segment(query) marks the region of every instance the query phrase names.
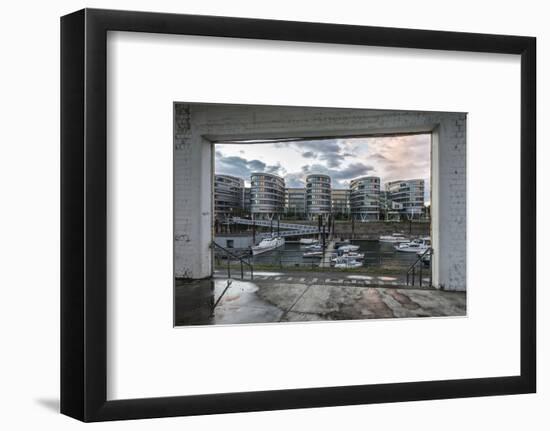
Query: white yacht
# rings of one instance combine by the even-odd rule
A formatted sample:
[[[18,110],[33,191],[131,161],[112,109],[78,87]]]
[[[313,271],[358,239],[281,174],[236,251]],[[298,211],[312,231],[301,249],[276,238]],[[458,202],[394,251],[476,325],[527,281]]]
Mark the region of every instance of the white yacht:
[[[299,242],[300,242],[301,245],[312,245],[317,243],[319,241],[313,238],[301,238]]]
[[[339,246],[338,251],[343,252],[354,252],[358,250],[359,250],[360,247],[357,245],[348,244],[348,245]]]
[[[342,246],[350,244],[350,240],[348,239],[344,239],[346,240],[341,240],[337,241],[334,243],[334,247],[337,249]]]
[[[251,247],[253,255],[257,255],[268,251],[273,250],[282,246],[285,244],[285,239],[281,237],[272,237],[270,238],[266,238],[262,239],[258,245]]]
[[[348,252],[343,255],[356,260],[363,260],[364,258],[364,253],[352,252]]]
[[[323,255],[323,251],[310,251],[303,253],[303,257],[322,257]]]
[[[346,254],[339,256],[332,256],[331,259],[331,263],[336,264],[334,263],[348,262],[359,261],[363,260],[364,255],[359,253],[349,253],[351,254]]]
[[[348,256],[341,256],[336,258],[331,261],[335,268],[356,268],[361,267],[364,265],[362,263]]]
[[[403,252],[422,253],[426,251],[431,245],[430,238],[419,238],[421,239],[416,239],[406,243],[400,243],[394,246],[395,251]]]
[[[379,242],[392,243],[401,243],[408,242],[411,240],[410,239],[399,233],[394,233],[390,235],[383,235],[379,237]]]

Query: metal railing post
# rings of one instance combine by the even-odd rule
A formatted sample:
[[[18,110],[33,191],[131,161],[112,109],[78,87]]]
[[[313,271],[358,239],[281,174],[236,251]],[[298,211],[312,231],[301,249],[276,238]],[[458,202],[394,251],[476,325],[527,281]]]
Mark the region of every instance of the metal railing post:
[[[230,261],[230,258],[227,254],[226,258],[227,260],[228,277],[229,278],[231,278]]]
[[[253,245],[255,245],[256,241],[256,227],[255,222],[253,219],[252,230],[252,235]]]
[[[250,268],[251,274],[251,280],[253,277],[253,265],[250,261],[246,261],[243,257],[244,255],[239,256],[230,252],[226,249],[213,241],[210,246],[215,249],[216,247],[224,252],[227,259],[227,264],[228,278],[232,277],[231,276],[231,257],[232,257],[238,260],[241,266],[241,279],[244,279],[244,265],[246,265]],[[254,256],[252,255],[251,259],[253,262]]]
[[[433,264],[432,266],[433,258],[433,249],[430,249],[430,253],[429,268],[429,287],[433,287],[432,282]]]

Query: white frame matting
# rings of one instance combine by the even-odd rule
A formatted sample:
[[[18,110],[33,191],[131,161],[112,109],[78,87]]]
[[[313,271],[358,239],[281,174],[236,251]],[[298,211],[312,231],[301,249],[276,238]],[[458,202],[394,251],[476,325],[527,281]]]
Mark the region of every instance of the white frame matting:
[[[520,146],[520,66],[518,56],[445,52],[217,38],[109,32],[108,43],[108,399],[115,399],[210,393],[518,375],[520,368],[519,265],[504,265],[508,262],[519,262],[520,238]],[[173,329],[172,324],[172,214],[173,210],[172,127],[174,101],[229,103],[460,112],[468,112],[467,142],[468,316],[464,318],[403,319],[275,325],[245,325]],[[508,248],[489,248],[506,234]],[[496,208],[507,206],[506,217],[499,217]]]

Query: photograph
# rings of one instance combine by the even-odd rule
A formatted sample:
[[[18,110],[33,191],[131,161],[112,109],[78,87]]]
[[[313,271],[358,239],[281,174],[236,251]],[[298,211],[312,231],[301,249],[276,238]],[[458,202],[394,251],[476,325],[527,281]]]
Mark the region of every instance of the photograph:
[[[367,427],[392,431],[550,430],[550,375],[543,365],[550,362],[550,319],[547,314],[550,254],[544,245],[550,241],[550,168],[549,131],[550,85],[540,84],[550,72],[550,28],[546,4],[533,1],[490,3],[470,0],[445,8],[436,0],[378,2],[283,0],[273,3],[244,0],[164,1],[28,1],[4,3],[2,90],[2,269],[2,410],[0,429],[73,431],[90,424],[94,431],[188,430],[271,431]]]
[[[466,184],[460,180],[454,184],[454,195],[459,188],[460,198],[453,204],[461,219],[442,224],[438,211],[432,211],[432,190],[437,186],[432,175],[433,158],[437,151],[438,139],[429,127],[418,128],[418,120],[429,125],[435,117],[446,117],[458,131],[453,137],[461,175],[465,175],[466,133],[466,113],[458,113],[345,109],[301,107],[175,103],[174,111],[174,326],[250,324],[292,322],[467,316],[465,276],[444,281],[441,266],[450,265],[451,254],[442,254],[441,239],[450,230],[458,239],[454,245],[459,250],[464,249],[466,241]],[[193,207],[201,208],[200,220],[193,219]],[[200,194],[196,196],[196,186],[199,182]]]

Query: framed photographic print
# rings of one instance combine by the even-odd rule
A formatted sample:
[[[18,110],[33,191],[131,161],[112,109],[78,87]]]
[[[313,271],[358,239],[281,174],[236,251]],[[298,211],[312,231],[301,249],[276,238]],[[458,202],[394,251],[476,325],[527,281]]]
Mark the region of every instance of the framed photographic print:
[[[61,274],[61,412],[83,422],[527,393],[536,389],[535,274],[536,40],[526,37],[204,16],[85,9],[61,18]]]

